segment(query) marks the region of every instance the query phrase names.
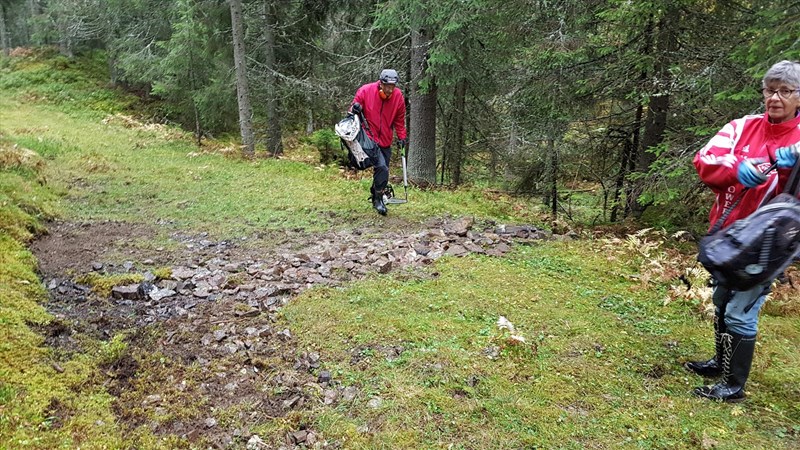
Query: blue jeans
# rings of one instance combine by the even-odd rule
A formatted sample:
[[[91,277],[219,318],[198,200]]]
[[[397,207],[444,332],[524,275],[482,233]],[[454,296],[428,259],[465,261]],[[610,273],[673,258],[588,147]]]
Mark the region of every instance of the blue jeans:
[[[715,286],[712,297],[712,301],[716,308],[716,314],[720,315],[721,307],[725,304],[724,322],[727,332],[732,332],[744,336],[753,336],[757,335],[757,329],[759,312],[771,290],[772,279],[769,283],[759,285],[747,291],[734,291],[720,285]]]

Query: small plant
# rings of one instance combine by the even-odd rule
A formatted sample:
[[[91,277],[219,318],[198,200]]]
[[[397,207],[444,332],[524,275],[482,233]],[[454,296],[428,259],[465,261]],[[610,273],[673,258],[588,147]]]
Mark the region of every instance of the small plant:
[[[320,163],[325,164],[335,163],[342,164],[346,163],[346,155],[341,149],[339,138],[332,130],[327,128],[316,131],[310,135],[308,139],[311,145],[316,148],[320,155]]]
[[[491,340],[499,351],[499,355],[506,355],[519,362],[536,356],[538,349],[536,343],[529,343],[515,328],[513,324],[505,316],[499,316],[497,323],[498,330]]]
[[[8,385],[0,383],[0,405],[7,404],[13,400],[16,395],[14,388]]]
[[[172,276],[172,269],[169,267],[161,267],[154,270],[153,269],[153,274],[156,278],[161,280],[170,279]]]
[[[112,337],[109,341],[101,343],[100,351],[100,361],[105,364],[112,364],[123,356],[127,350],[128,346],[125,334],[121,333]]]

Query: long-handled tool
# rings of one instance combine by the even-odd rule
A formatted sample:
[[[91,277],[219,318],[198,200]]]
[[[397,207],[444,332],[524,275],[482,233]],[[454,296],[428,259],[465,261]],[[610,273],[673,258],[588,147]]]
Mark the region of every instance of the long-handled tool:
[[[393,189],[391,190],[392,196],[386,199],[385,202],[387,204],[403,204],[408,202],[407,183],[407,168],[406,157],[405,153],[406,149],[404,145],[401,149],[401,155],[403,174],[404,198],[400,198],[394,197]]]

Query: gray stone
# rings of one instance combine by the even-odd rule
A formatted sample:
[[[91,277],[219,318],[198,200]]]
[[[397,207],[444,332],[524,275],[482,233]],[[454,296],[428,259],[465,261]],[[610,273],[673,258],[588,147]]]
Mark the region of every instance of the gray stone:
[[[323,396],[323,403],[326,405],[331,405],[335,403],[338,398],[339,395],[337,390],[333,389],[328,389],[324,391]]]
[[[290,437],[292,442],[291,443],[297,444],[301,444],[306,442],[308,434],[309,433],[305,430],[298,430],[300,431],[293,432]]]
[[[357,388],[352,386],[347,386],[349,387],[345,387],[342,393],[342,400],[346,402],[350,402],[353,401],[356,397],[358,393],[358,389]]]
[[[460,245],[455,244],[450,246],[449,246],[445,254],[451,256],[463,256],[469,253],[467,249],[464,247]]]
[[[148,294],[150,298],[154,301],[159,301],[165,298],[171,297],[177,294],[174,290],[168,289],[157,289],[152,291]]]
[[[132,285],[120,286],[116,286],[112,288],[111,294],[113,298],[120,299],[126,299],[133,300],[139,298],[139,284],[134,284]]]
[[[172,270],[172,278],[176,280],[183,280],[192,278],[195,274],[195,271],[185,267],[177,267]]]
[[[248,441],[246,445],[246,450],[259,450],[268,447],[264,441],[257,435],[252,435]]]

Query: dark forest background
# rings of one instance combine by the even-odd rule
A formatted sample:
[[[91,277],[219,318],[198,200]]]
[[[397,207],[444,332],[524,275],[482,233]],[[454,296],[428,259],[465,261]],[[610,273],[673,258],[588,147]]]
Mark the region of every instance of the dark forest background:
[[[727,120],[760,111],[760,78],[769,66],[782,59],[797,59],[800,52],[800,4],[795,2],[684,0],[622,1],[439,0],[349,1],[92,0],[0,0],[0,37],[7,56],[20,48],[54,46],[67,58],[88,55],[105,63],[109,83],[154,103],[149,120],[178,124],[193,132],[199,146],[206,139],[235,135],[245,156],[282,154],[288,136],[307,136],[318,142],[329,138],[332,125],[342,117],[358,85],[376,80],[381,68],[397,68],[409,106],[409,176],[417,186],[476,186],[534,196],[555,215],[589,224],[620,222],[630,218],[662,225],[702,224],[707,199],[690,163],[692,156]]]

